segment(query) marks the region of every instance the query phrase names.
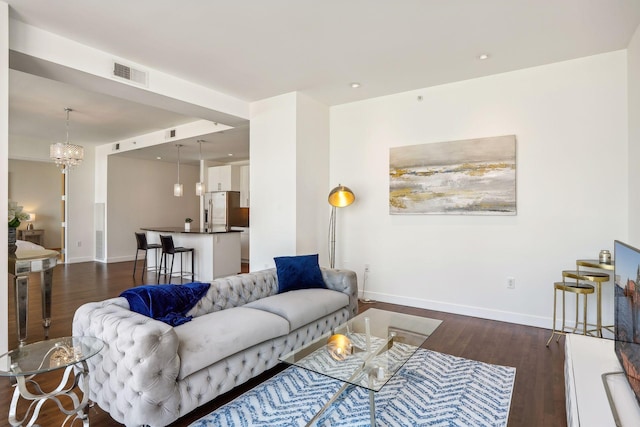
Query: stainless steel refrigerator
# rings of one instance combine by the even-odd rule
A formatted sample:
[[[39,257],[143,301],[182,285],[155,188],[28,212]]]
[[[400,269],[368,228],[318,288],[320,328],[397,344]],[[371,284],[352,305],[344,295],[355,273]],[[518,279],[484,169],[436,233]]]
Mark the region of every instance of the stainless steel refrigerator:
[[[235,226],[240,227],[245,226],[244,223],[240,206],[240,192],[234,191],[219,191],[217,192],[206,192],[204,198],[205,220],[206,228],[212,229],[223,228],[228,229]]]

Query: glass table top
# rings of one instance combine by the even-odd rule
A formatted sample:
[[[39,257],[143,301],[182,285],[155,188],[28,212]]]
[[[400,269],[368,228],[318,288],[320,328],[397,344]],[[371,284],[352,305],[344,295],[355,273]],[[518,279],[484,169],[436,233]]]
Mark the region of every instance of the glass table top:
[[[28,376],[60,369],[83,361],[97,354],[102,350],[104,343],[99,339],[92,337],[85,336],[81,337],[66,337],[46,340],[22,346],[0,356],[0,376]]]
[[[433,319],[371,308],[338,327],[331,333],[326,334],[308,345],[281,357],[282,362],[309,370],[344,382],[378,392],[419,348],[442,321]]]

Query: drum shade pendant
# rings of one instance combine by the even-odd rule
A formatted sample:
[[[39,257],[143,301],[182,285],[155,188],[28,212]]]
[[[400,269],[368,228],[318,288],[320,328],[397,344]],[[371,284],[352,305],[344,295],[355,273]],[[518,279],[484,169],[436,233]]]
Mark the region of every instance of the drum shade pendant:
[[[332,207],[329,226],[329,232],[330,246],[329,255],[331,268],[335,268],[335,244],[336,222],[336,207],[346,207],[353,203],[355,199],[354,193],[346,186],[339,185],[331,190],[328,197],[328,202]]]
[[[83,161],[84,153],[83,146],[69,143],[69,116],[72,109],[67,107],[65,108],[66,116],[66,143],[61,142],[50,145],[50,157],[58,167],[67,169],[78,165]]]
[[[183,193],[183,186],[180,182],[180,150],[181,144],[176,144],[177,149],[178,151],[177,172],[177,182],[178,183],[174,184],[173,191],[173,193],[175,197],[182,197]]]

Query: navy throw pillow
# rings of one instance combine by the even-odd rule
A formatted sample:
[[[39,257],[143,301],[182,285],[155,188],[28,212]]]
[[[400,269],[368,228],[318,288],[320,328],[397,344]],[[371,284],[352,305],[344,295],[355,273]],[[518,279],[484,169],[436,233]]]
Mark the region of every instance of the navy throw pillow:
[[[294,290],[314,288],[326,288],[318,262],[318,254],[311,255],[278,257],[274,258],[276,266],[278,281],[278,293]]]
[[[191,320],[191,316],[186,316],[186,314],[207,292],[210,286],[209,283],[194,282],[181,285],[175,285],[171,284],[161,285],[144,285],[126,290],[119,295],[128,299],[130,310],[163,322],[173,326],[177,326]]]

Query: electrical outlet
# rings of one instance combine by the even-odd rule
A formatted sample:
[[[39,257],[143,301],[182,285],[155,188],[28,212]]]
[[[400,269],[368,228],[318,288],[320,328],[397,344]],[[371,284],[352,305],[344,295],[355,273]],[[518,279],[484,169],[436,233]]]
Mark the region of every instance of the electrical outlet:
[[[365,264],[364,267],[364,271],[365,273],[369,273],[370,271],[370,264]]]
[[[510,289],[515,289],[515,278],[513,277],[507,277],[507,288]]]

